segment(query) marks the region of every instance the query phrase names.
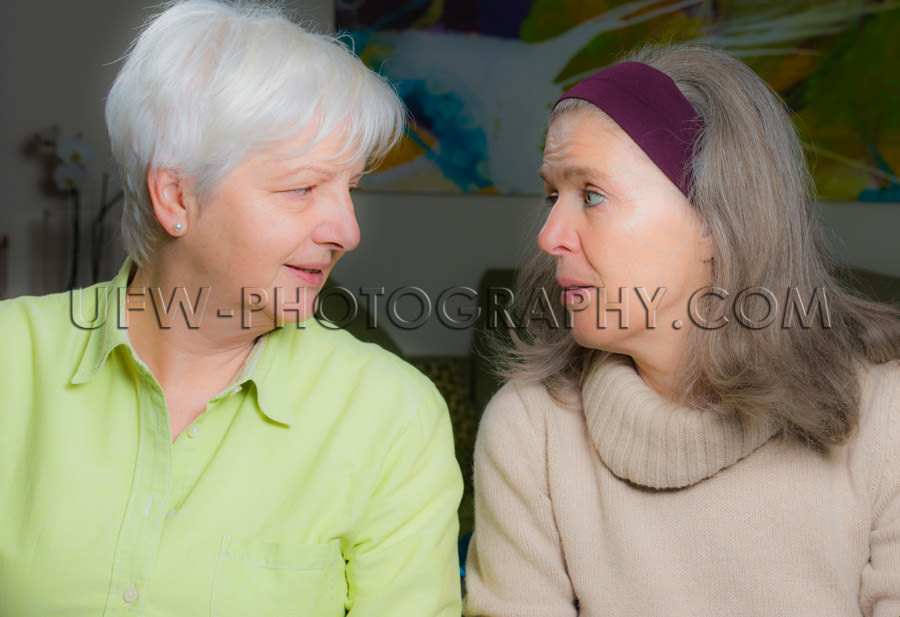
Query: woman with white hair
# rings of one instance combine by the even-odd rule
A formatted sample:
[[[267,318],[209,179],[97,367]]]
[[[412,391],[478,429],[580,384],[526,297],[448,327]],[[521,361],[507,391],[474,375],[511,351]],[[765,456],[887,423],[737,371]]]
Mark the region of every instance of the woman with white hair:
[[[719,50],[676,46],[648,48],[581,81],[559,99],[551,113],[541,170],[550,210],[537,241],[543,253],[521,270],[518,295],[527,303],[534,290],[549,290],[559,325],[548,311],[517,336],[505,364],[510,380],[489,404],[480,426],[475,456],[476,525],[468,559],[465,614],[495,616],[761,616],[790,615],[895,617],[900,614],[900,329],[897,310],[853,296],[834,282],[816,225],[810,183],[795,131],[779,98],[746,66]]]
[[[206,0],[174,2],[146,25],[130,51],[107,99],[107,125],[126,194],[122,233],[130,256],[114,281],[66,294],[12,300],[0,304],[4,348],[0,377],[0,616],[179,615],[451,616],[459,614],[456,511],[462,488],[446,406],[429,380],[399,359],[313,318],[317,293],[340,257],[360,241],[350,193],[370,165],[396,141],[402,128],[403,108],[392,88],[331,37],[307,32],[271,8]]]

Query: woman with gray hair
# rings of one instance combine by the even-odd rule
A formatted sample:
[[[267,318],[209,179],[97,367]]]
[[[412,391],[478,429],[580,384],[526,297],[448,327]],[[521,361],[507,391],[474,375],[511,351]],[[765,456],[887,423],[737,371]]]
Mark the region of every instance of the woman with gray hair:
[[[360,241],[350,193],[370,165],[394,144],[402,130],[403,108],[392,88],[331,37],[307,32],[271,8],[206,0],[174,2],[147,24],[129,52],[107,100],[107,125],[126,194],[122,233],[130,256],[114,281],[66,294],[0,303],[4,348],[0,376],[0,616],[149,615],[421,617],[459,615],[456,511],[462,488],[446,406],[428,379],[395,357],[314,319],[316,296],[339,258]]]
[[[547,311],[516,337],[504,360],[509,381],[489,404],[480,426],[475,458],[476,518],[468,562],[465,614],[496,616],[747,615],[900,616],[900,323],[897,310],[853,296],[834,282],[815,221],[811,184],[794,129],[779,98],[746,66],[717,49],[677,47],[650,47],[583,80],[563,95],[552,110],[541,169],[550,210],[537,241],[543,252],[521,270],[518,294],[525,310],[534,306],[533,291],[548,292],[559,323]]]

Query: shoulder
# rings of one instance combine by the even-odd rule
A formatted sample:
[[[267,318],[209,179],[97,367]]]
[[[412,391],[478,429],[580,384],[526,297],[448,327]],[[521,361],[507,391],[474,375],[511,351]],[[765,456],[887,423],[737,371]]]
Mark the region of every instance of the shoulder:
[[[42,296],[23,296],[7,300],[0,301],[0,322],[4,327],[17,326],[26,326],[37,321],[42,321],[48,318],[54,320],[68,315],[69,293],[59,293]]]
[[[505,445],[520,447],[530,443],[540,447],[546,437],[548,419],[566,410],[562,405],[553,399],[543,385],[519,380],[513,380],[506,383],[492,398],[486,407],[479,426],[477,444],[480,448],[493,448]]]
[[[340,400],[352,400],[357,408],[364,407],[367,413],[387,413],[396,419],[416,412],[425,413],[431,412],[446,413],[446,406],[430,379],[404,360],[375,344],[360,341],[344,330],[325,326],[312,319],[298,327],[286,326],[272,332],[266,345],[272,351],[268,364],[276,370],[288,365],[296,378],[292,384],[281,384],[288,389],[296,389],[294,400],[302,400],[313,389],[318,392],[328,392],[328,396],[336,403]]]
[[[71,319],[69,308],[70,294],[65,293],[38,297],[22,297],[0,302],[0,329],[3,344],[0,356],[0,390],[3,394],[0,409],[16,413],[0,413],[0,422],[27,422],[39,398],[55,396],[65,392],[89,341],[91,331],[77,327]],[[14,430],[7,424],[0,428],[0,432]],[[76,298],[80,292],[72,292]]]
[[[98,322],[106,318],[106,305],[109,300],[109,283],[101,283],[86,288],[38,296],[24,296],[0,301],[0,322],[5,326],[19,325],[24,326],[37,323],[44,327],[53,326],[64,328],[72,326],[74,330],[86,331],[98,326]]]
[[[900,424],[900,359],[881,364],[866,364],[859,369],[860,381],[860,426],[857,438],[869,443],[873,440],[878,440],[884,437],[886,431],[890,432]]]
[[[900,359],[880,364],[868,364],[861,369],[861,380],[862,402],[876,405],[881,404],[892,406],[895,410],[900,404]]]
[[[858,470],[866,475],[870,489],[876,494],[881,493],[885,482],[891,485],[900,483],[900,435],[900,359],[881,364],[866,364],[860,370],[860,422],[858,430],[848,445]]]
[[[77,319],[83,314],[96,314],[96,306],[81,306],[83,298],[87,304],[93,302],[86,289],[68,293],[60,293],[42,296],[25,296],[0,302],[0,332],[3,332],[5,357],[21,363],[23,354],[30,353],[45,347],[59,351],[66,347],[69,340],[86,338],[87,328],[78,326]],[[79,310],[77,316],[72,312],[75,304]]]
[[[309,337],[314,340],[320,356],[330,362],[338,363],[351,370],[364,371],[377,379],[412,387],[431,386],[431,381],[413,366],[393,353],[376,344],[361,341],[346,330],[324,325],[311,319],[307,326]]]
[[[313,318],[296,325],[286,325],[269,333],[269,345],[277,347],[280,353],[295,356],[316,356],[321,363],[340,362],[353,369],[363,366],[368,370],[389,373],[399,378],[418,380],[423,377],[416,369],[393,353],[375,344],[361,341],[344,329],[326,323],[324,324]]]

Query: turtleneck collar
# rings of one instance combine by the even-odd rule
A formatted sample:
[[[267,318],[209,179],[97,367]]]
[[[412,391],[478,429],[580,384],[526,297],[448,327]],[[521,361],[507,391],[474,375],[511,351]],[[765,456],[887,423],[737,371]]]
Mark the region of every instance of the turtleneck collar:
[[[699,482],[734,464],[768,441],[777,431],[768,420],[719,415],[712,411],[693,409],[666,400],[645,384],[627,357],[611,357],[598,362],[587,377],[582,388],[584,412],[593,443],[605,465],[618,477],[641,486],[658,489],[683,488]]]

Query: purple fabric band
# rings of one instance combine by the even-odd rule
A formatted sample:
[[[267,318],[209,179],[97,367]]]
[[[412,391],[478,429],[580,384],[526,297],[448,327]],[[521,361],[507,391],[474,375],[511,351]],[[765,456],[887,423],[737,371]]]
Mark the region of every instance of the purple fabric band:
[[[610,116],[650,158],[663,173],[678,187],[685,196],[689,195],[692,181],[690,164],[694,142],[702,127],[702,120],[668,75],[643,63],[635,62],[623,62],[603,69],[586,78],[564,93],[556,102],[571,98],[587,100]]]

